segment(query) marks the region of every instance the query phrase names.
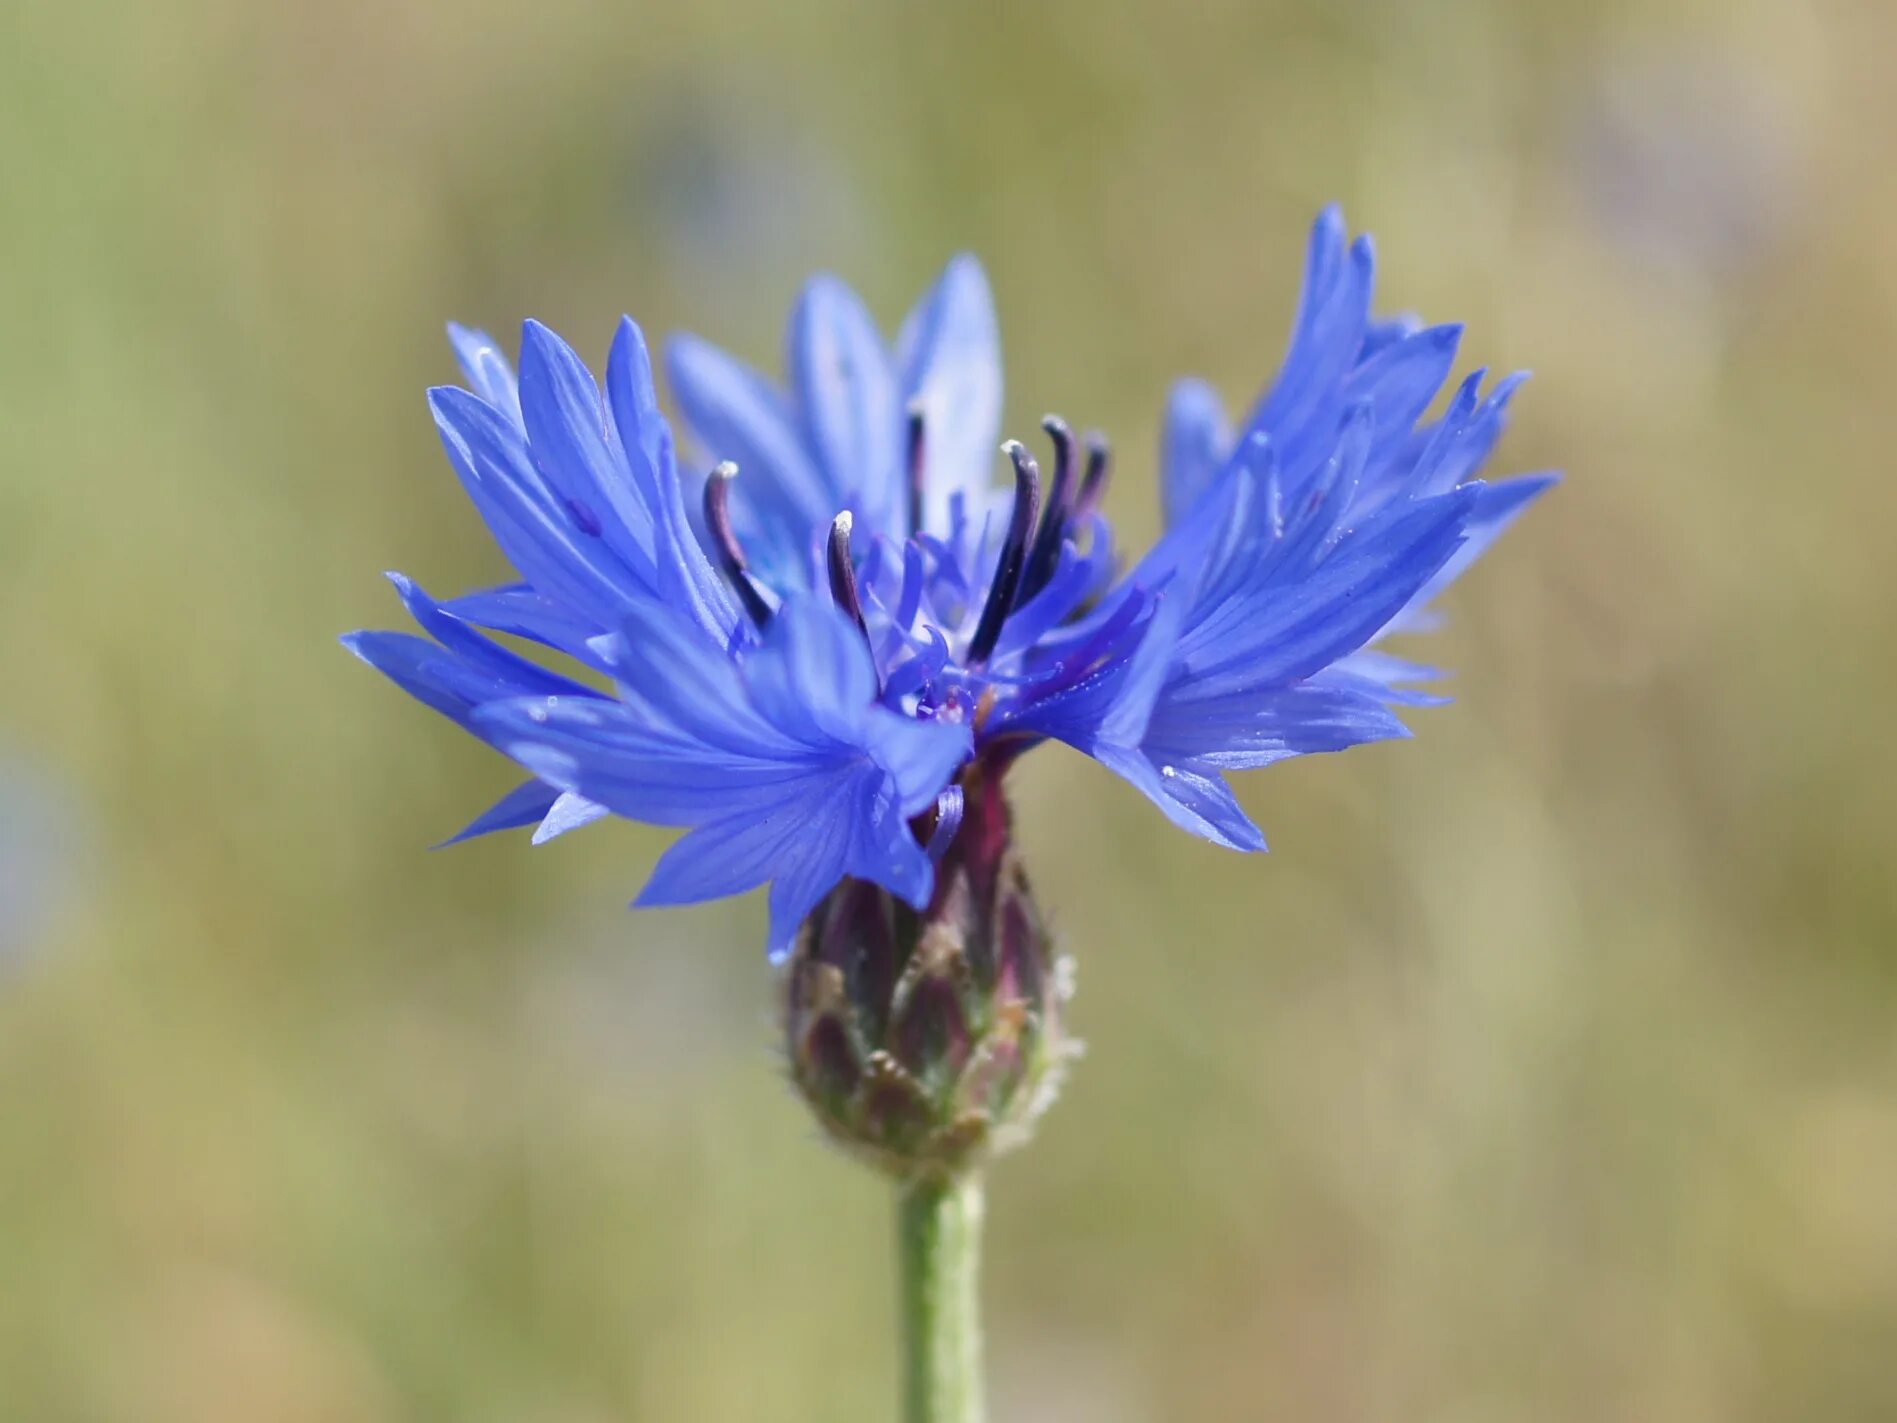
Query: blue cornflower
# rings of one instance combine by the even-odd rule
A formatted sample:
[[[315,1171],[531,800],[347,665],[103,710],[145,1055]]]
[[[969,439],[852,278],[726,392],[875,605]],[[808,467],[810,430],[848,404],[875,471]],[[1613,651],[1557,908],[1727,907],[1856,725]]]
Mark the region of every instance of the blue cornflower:
[[[573,350],[537,322],[525,325],[518,377],[489,337],[450,328],[471,389],[438,388],[429,397],[448,455],[519,580],[439,604],[399,575],[396,587],[427,637],[365,631],[345,641],[406,690],[519,762],[533,776],[455,838],[537,823],[536,842],[608,813],[688,831],[661,860],[639,903],[689,903],[771,883],[771,953],[783,955],[808,914],[845,878],[868,881],[923,909],[973,784],[993,785],[1014,757],[1048,739],[1083,750],[1137,786],[1180,826],[1234,849],[1265,848],[1223,773],[1407,734],[1391,707],[1437,700],[1407,687],[1435,673],[1379,650],[1385,636],[1428,626],[1427,606],[1555,476],[1476,481],[1521,378],[1467,377],[1435,420],[1423,421],[1454,363],[1461,328],[1372,319],[1373,249],[1327,210],[1313,229],[1301,308],[1279,378],[1236,423],[1203,382],[1181,382],[1168,409],[1161,468],[1167,531],[1124,576],[1102,508],[1111,465],[1107,442],[1048,417],[1051,470],[1010,441],[1011,485],[990,479],[1002,397],[997,326],[985,277],[973,257],[956,257],[889,344],[854,293],[830,276],[809,283],[790,322],[784,387],[693,336],[668,348],[668,380],[705,472],[682,472],[638,326],[623,320],[600,386]],[[531,639],[571,664],[558,672],[500,646],[488,631]]]

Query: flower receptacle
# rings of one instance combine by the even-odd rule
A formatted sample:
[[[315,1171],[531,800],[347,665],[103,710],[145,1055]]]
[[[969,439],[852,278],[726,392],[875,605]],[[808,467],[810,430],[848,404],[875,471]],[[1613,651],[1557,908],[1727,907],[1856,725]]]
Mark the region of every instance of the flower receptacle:
[[[964,821],[939,865],[930,905],[920,913],[872,883],[849,879],[832,892],[805,923],[786,973],[785,1031],[792,1078],[829,1134],[853,1153],[896,1177],[953,1176],[1026,1139],[1080,1045],[1066,1035],[1065,1009],[1072,982],[1071,962],[1053,958],[1051,940],[1010,836],[1010,815],[1000,785],[973,766],[966,777]]]

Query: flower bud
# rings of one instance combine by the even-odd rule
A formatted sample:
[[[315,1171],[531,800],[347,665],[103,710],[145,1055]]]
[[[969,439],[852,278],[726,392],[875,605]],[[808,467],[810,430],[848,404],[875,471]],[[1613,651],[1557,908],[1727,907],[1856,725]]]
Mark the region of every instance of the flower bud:
[[[831,1136],[895,1176],[950,1175],[1026,1140],[1080,1045],[1064,1035],[1063,1008],[1071,995],[1072,961],[1052,959],[1049,936],[1012,843],[1010,812],[999,787],[977,765],[966,774],[963,822],[939,864],[932,902],[921,914],[872,883],[846,879],[806,921],[787,971],[785,1022],[792,1077]]]

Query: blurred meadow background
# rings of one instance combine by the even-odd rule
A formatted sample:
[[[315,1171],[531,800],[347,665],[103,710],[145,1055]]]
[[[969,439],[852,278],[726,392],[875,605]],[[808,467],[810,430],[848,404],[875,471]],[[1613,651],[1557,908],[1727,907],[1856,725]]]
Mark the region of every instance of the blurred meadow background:
[[[1569,478],[1455,593],[1429,659],[1457,669],[1455,707],[1414,715],[1417,740],[1282,766],[1243,782],[1274,853],[1240,858],[1190,840],[1100,768],[1055,748],[1019,777],[1023,837],[1082,984],[1075,1017],[1092,1049],[1035,1148],[995,1172],[987,1292],[999,1423],[1887,1420],[1897,1416],[1897,889],[1893,888],[1897,278],[1897,7],[1856,0],[1349,3],[624,5],[178,0],[164,6],[0,2],[0,1419],[24,1423],[846,1423],[887,1418],[894,1395],[888,1200],[880,1184],[822,1148],[778,1076],[756,899],[664,914],[625,911],[664,836],[616,823],[531,851],[522,835],[427,852],[513,781],[505,765],[348,658],[338,632],[404,623],[384,568],[457,592],[504,571],[438,448],[422,390],[455,375],[441,325],[545,319],[601,363],[618,314],[709,335],[776,370],[782,317],[808,270],[840,270],[891,325],[953,250],[979,251],[998,291],[1015,432],[1052,408],[1117,437],[1116,515],[1136,548],[1157,523],[1152,451],[1167,383],[1195,371],[1243,400],[1276,369],[1314,211],[1333,198],[1381,241],[1383,306],[1469,322],[1468,360],[1535,370],[1496,470],[1565,467]]]

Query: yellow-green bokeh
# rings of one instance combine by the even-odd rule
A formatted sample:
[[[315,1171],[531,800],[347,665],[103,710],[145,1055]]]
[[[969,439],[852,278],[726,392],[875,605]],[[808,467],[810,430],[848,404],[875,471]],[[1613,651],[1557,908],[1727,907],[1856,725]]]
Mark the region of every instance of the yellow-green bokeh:
[[[33,876],[35,926],[0,965],[0,1418],[28,1423],[853,1423],[891,1416],[887,1201],[879,1185],[821,1147],[776,1073],[757,902],[634,916],[624,910],[663,838],[621,823],[531,851],[520,837],[425,851],[510,783],[506,766],[346,657],[337,632],[401,621],[385,567],[449,593],[503,572],[438,449],[420,392],[454,374],[440,324],[544,318],[599,360],[622,310],[656,333],[689,325],[769,364],[800,276],[839,267],[890,322],[954,249],[980,252],[1001,300],[1013,430],[1052,408],[1118,436],[1117,512],[1136,545],[1156,524],[1151,451],[1167,382],[1193,370],[1246,397],[1279,357],[1311,214],[1333,197],[1380,238],[1385,302],[1467,322],[1473,360],[1535,369],[1500,464],[1570,477],[1455,594],[1428,657],[1457,669],[1455,707],[1416,715],[1417,740],[1282,766],[1243,783],[1274,853],[1240,858],[1191,841],[1095,765],[1051,748],[1021,776],[1023,836],[1082,983],[1075,1016],[1092,1049],[1035,1148],[996,1173],[987,1293],[999,1423],[1884,1420],[1897,1415],[1897,781],[1886,727],[1896,679],[1897,230],[1896,8],[1854,0],[1083,3],[469,4],[184,0],[157,6],[0,0],[0,754],[35,790],[0,807],[13,843],[57,850]]]

